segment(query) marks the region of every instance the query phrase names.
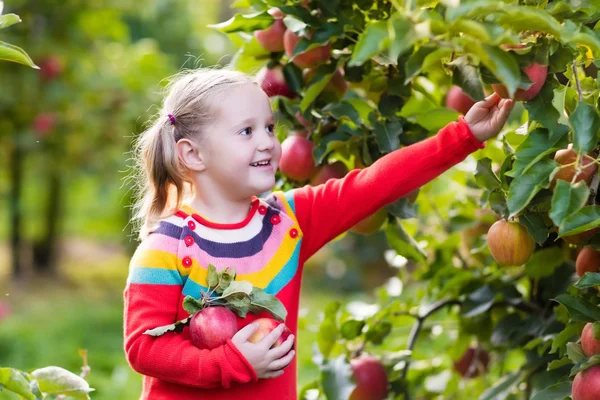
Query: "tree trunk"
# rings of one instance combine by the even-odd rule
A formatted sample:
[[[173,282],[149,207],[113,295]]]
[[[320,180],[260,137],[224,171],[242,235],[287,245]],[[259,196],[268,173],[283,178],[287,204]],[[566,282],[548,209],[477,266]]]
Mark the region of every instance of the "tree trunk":
[[[15,278],[21,278],[23,274],[23,267],[21,257],[22,243],[21,228],[22,214],[21,193],[23,174],[23,168],[22,159],[24,155],[18,142],[14,140],[10,158],[10,179],[11,183],[10,190],[10,219],[10,244],[12,259],[12,276]]]
[[[47,275],[56,275],[57,269],[59,234],[59,224],[61,216],[61,204],[63,193],[62,182],[58,163],[54,163],[49,169],[48,190],[48,196],[44,220],[45,231],[43,236],[34,246],[34,269],[36,273]]]

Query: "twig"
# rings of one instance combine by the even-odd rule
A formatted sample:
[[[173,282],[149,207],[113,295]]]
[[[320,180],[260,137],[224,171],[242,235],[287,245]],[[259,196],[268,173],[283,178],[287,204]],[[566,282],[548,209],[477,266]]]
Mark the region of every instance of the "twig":
[[[572,69],[573,73],[576,83],[577,90],[579,97],[579,101],[581,101],[583,100],[583,96],[581,86],[578,75],[576,64],[575,63],[572,65]]]

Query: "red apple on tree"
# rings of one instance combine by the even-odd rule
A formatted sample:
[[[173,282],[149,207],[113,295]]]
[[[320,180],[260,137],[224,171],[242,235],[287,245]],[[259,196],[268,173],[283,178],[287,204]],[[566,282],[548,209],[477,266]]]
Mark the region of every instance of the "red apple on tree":
[[[55,114],[48,112],[38,114],[34,119],[33,124],[33,129],[38,137],[42,137],[46,136],[54,130],[56,126],[57,120]]]
[[[284,96],[290,98],[295,98],[296,94],[290,89],[285,80],[283,72],[283,68],[281,65],[277,65],[272,68],[264,67],[259,71],[256,77],[256,80],[260,85],[262,89],[269,97],[278,96]]]
[[[299,136],[289,136],[281,143],[282,153],[279,168],[284,175],[296,181],[306,181],[315,173],[316,167],[313,154],[314,144],[307,138]]]
[[[595,400],[600,399],[600,365],[595,365],[585,370],[580,372],[576,375],[572,385],[572,400]]]
[[[547,76],[548,66],[535,63],[533,63],[521,69],[528,77],[533,84],[527,89],[517,89],[514,95],[514,100],[519,101],[529,101],[536,97],[541,90],[545,82]],[[494,91],[504,98],[509,98],[509,94],[507,88],[501,84],[493,84],[492,87]]]
[[[590,247],[584,247],[580,252],[577,257],[576,262],[576,270],[577,274],[581,277],[587,272],[600,272],[600,252]]]
[[[596,354],[600,354],[600,340],[595,339],[593,331],[593,323],[587,323],[584,328],[581,335],[581,343],[584,354],[588,357],[590,357]]]
[[[446,107],[454,110],[463,114],[463,115],[467,113],[470,109],[476,102],[468,94],[464,92],[462,88],[458,86],[452,86],[448,92],[446,99]]]
[[[284,14],[277,8],[271,8],[269,12],[275,19],[274,23],[269,28],[262,30],[258,30],[254,32],[255,38],[262,47],[271,52],[280,52],[284,50],[283,36],[286,30],[286,26],[283,22]]]
[[[501,219],[493,224],[488,232],[487,238],[487,242],[490,252],[496,261],[502,265],[522,265],[529,259],[535,248],[535,242],[524,226],[517,222],[511,222]]]
[[[486,372],[489,362],[489,353],[481,348],[470,347],[465,352],[460,359],[454,362],[454,369],[462,376],[466,378],[471,378],[479,376],[481,373]]]
[[[258,328],[248,339],[249,342],[256,343],[263,339],[267,335],[274,329],[278,327],[282,322],[276,320],[271,318],[259,318],[252,322],[260,324]],[[290,329],[286,326],[282,334],[273,345],[272,348],[277,347],[284,343],[287,339],[292,333]]]
[[[314,67],[324,63],[331,57],[331,47],[329,44],[317,47],[296,55],[290,60],[299,67],[304,68]],[[301,38],[292,31],[288,29],[284,35],[284,46],[287,56],[291,57],[296,46],[301,39]]]
[[[383,400],[387,398],[388,390],[388,379],[386,370],[380,360],[371,355],[364,355],[350,361],[350,364],[353,371],[353,376],[356,386],[350,395],[349,400]]]
[[[238,330],[237,317],[232,311],[225,307],[221,306],[210,306],[202,309],[194,314],[190,321],[189,329],[192,342],[196,347],[206,349],[213,349],[224,344],[236,334]]]
[[[319,168],[316,174],[311,178],[310,183],[313,187],[324,183],[330,179],[338,179],[344,177],[349,171],[345,164],[340,161],[335,162],[324,166]]]
[[[40,61],[40,62],[36,64],[40,67],[40,75],[44,80],[49,81],[58,78],[62,74],[63,68],[62,64],[58,57],[54,56],[48,56]]]
[[[387,218],[387,212],[383,207],[373,214],[365,218],[361,221],[349,229],[351,232],[363,235],[371,235],[379,231]]]
[[[589,186],[597,170],[597,164],[592,160],[584,156],[581,163],[583,165],[580,173],[575,180],[575,182],[584,181]],[[563,149],[556,152],[554,160],[561,165],[566,165],[574,163],[577,158],[577,153],[573,149],[573,145],[569,144],[567,149]],[[572,181],[577,171],[576,165],[572,165],[560,169],[554,176],[551,183],[551,187],[554,188],[558,179],[570,182]],[[594,158],[597,156],[593,153],[589,153],[588,155]]]

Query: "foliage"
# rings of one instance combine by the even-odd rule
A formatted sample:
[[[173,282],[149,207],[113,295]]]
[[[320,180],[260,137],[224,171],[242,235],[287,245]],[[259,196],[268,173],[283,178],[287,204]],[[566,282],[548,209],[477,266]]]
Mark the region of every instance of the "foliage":
[[[336,398],[355,384],[348,374],[348,362],[362,352],[379,352],[378,347],[392,341],[399,317],[415,319],[414,334],[390,351],[379,351],[388,370],[391,392],[399,398],[514,399],[519,398],[562,399],[570,394],[571,374],[597,363],[597,357],[584,358],[576,343],[586,321],[599,321],[597,282],[588,274],[578,283],[573,269],[577,247],[587,245],[600,249],[598,201],[598,176],[589,182],[578,182],[585,160],[596,164],[600,118],[597,109],[600,87],[597,78],[600,37],[597,31],[600,9],[598,2],[496,1],[378,1],[316,0],[297,2],[277,0],[238,0],[235,5],[248,10],[213,27],[227,34],[240,49],[231,62],[237,69],[253,73],[263,66],[282,65],[286,84],[298,95],[294,98],[274,97],[274,103],[283,126],[278,135],[283,139],[287,130],[309,130],[316,162],[322,166],[340,160],[350,168],[369,165],[386,154],[427,138],[460,115],[445,105],[444,93],[455,84],[474,99],[481,100],[493,85],[504,85],[510,96],[531,87],[533,82],[522,68],[535,64],[547,67],[548,75],[538,96],[516,107],[502,135],[473,156],[478,160],[471,176],[459,173],[445,175],[445,188],[435,182],[427,186],[415,206],[404,198],[387,208],[389,218],[385,231],[390,247],[409,261],[400,274],[408,295],[380,297],[375,315],[356,317],[334,302],[325,308],[314,358],[323,373],[302,391],[300,396]],[[522,266],[501,267],[490,255],[484,240],[487,229],[498,217],[520,221],[537,243],[535,254]],[[264,51],[252,32],[268,28],[275,20],[266,10],[276,6],[285,14],[284,25],[302,38],[292,53]],[[444,371],[475,341],[493,354],[489,374],[469,381]],[[442,361],[418,348],[433,345],[418,339],[429,319],[443,310],[456,326],[450,329]],[[331,46],[331,57],[313,69],[311,80],[294,62],[296,57],[321,46]],[[349,89],[341,98],[327,96],[326,87],[340,69]],[[571,143],[577,156],[565,165],[554,160],[556,151],[567,148]],[[304,184],[281,176],[279,187],[285,189]],[[572,179],[553,181],[555,175],[570,168],[575,172]]]

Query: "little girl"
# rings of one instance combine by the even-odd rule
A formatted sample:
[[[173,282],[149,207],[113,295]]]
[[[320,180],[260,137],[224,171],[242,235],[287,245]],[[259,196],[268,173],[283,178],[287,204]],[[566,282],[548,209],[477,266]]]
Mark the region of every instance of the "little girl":
[[[135,147],[140,193],[135,216],[142,241],[131,261],[129,277],[124,293],[124,345],[127,358],[133,369],[144,376],[142,399],[160,400],[167,399],[297,399],[297,376],[293,334],[280,346],[270,349],[283,331],[284,323],[256,344],[247,340],[257,328],[251,321],[269,314],[251,315],[238,321],[240,329],[226,344],[211,350],[197,348],[192,344],[187,327],[181,334],[170,332],[158,337],[143,334],[146,330],[173,323],[189,316],[182,306],[182,299],[187,295],[198,298],[207,288],[207,268],[211,263],[219,270],[234,266],[238,280],[246,280],[278,298],[288,310],[286,325],[296,335],[301,277],[305,261],[324,245],[375,211],[427,183],[483,146],[484,141],[498,134],[513,107],[513,102],[494,94],[475,104],[465,117],[446,126],[434,137],[390,153],[365,169],[352,171],[343,178],[330,180],[317,187],[306,186],[286,192],[276,192],[263,199],[255,197],[274,188],[275,175],[281,155],[281,147],[274,133],[274,120],[268,97],[249,75],[227,70],[196,70],[181,75],[170,84],[158,120],[140,136]]]

